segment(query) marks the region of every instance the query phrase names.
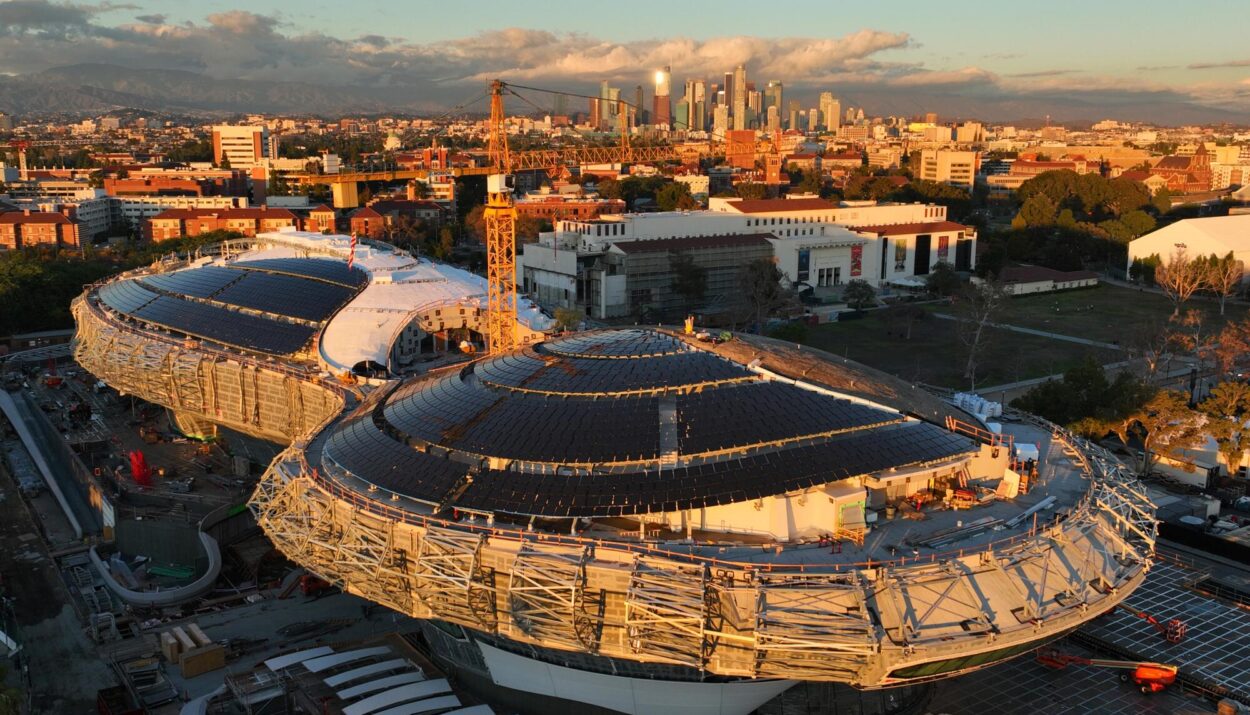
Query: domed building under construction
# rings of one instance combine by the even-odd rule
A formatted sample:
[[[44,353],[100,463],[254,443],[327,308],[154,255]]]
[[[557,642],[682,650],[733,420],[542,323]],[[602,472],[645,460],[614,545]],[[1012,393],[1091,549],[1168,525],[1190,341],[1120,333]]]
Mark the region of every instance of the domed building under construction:
[[[624,712],[748,713],[800,681],[829,681],[869,690],[952,677],[1028,652],[1114,607],[1143,582],[1154,550],[1154,505],[1103,450],[1038,419],[1001,428],[907,383],[825,353],[748,335],[715,345],[678,330],[630,328],[545,337],[542,314],[526,312],[524,347],[489,357],[433,355],[422,371],[406,376],[406,339],[433,349],[457,339],[473,343],[472,323],[476,283],[445,268],[379,250],[346,272],[334,238],[279,234],[248,250],[178,270],[127,276],[92,288],[74,305],[80,327],[79,360],[103,379],[170,409],[187,422],[219,423],[292,444],[267,470],[251,501],[260,524],[286,556],[344,589],[423,620],[426,640],[443,661],[498,688]],[[286,261],[281,275],[314,282],[276,294],[241,289],[266,260]],[[1016,469],[1016,433],[1039,442],[1042,467],[1035,478]],[[210,329],[189,313],[210,309],[248,316]]]

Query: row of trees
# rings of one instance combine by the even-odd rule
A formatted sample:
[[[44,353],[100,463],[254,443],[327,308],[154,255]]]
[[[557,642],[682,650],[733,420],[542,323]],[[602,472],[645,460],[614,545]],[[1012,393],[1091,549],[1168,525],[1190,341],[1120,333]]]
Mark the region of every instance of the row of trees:
[[[1221,257],[1216,255],[1190,257],[1185,247],[1178,247],[1165,262],[1156,253],[1145,259],[1134,259],[1130,272],[1130,278],[1158,286],[1174,305],[1173,318],[1178,317],[1182,306],[1196,293],[1206,291],[1218,297],[1221,316],[1225,314],[1227,299],[1235,295],[1241,288],[1245,270],[1244,262],[1236,259],[1232,251]]]

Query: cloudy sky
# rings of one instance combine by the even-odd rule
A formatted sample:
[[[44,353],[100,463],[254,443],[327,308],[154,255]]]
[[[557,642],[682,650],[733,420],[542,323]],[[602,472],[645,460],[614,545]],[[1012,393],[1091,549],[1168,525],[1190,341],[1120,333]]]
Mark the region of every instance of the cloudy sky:
[[[933,91],[999,98],[1074,95],[1111,101],[1179,100],[1250,113],[1250,55],[1243,1],[1199,0],[1185,4],[1155,0],[1049,0],[1045,2],[759,2],[653,2],[444,0],[437,2],[354,0],[199,0],[84,3],[41,0],[0,0],[0,73],[23,74],[83,62],[191,70],[219,77],[379,86],[420,84],[451,105],[492,77],[584,92],[603,78],[626,87],[646,83],[655,68],[671,64],[676,88],[687,77],[715,78],[743,62],[754,80],[781,79],[800,95],[822,90]]]

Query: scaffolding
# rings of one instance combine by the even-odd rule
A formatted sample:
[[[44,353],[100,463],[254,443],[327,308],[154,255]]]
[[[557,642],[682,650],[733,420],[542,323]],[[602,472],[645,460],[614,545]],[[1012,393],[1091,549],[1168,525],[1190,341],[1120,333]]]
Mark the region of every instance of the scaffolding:
[[[286,443],[314,431],[341,412],[347,402],[340,388],[282,364],[219,351],[195,341],[146,330],[111,316],[86,295],[75,300],[72,309],[78,326],[74,357],[80,365],[124,394],[133,394],[170,409],[274,441]]]

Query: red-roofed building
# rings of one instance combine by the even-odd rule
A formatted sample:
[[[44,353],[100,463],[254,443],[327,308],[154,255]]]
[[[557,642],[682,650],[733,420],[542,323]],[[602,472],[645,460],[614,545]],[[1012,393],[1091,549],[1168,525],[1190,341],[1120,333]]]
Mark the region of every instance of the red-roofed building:
[[[1013,295],[1021,295],[1096,286],[1099,280],[1098,274],[1090,271],[1061,271],[1039,266],[1018,266],[1005,268],[1000,272],[999,278],[1005,289]]]
[[[286,227],[300,227],[299,218],[287,209],[260,207],[256,208],[216,209],[170,209],[148,219],[145,230],[149,239],[156,242],[190,236],[195,236],[217,230],[235,231],[246,236],[254,236],[260,233],[280,230]]]
[[[401,199],[381,199],[373,202],[353,212],[349,218],[350,230],[360,236],[375,238],[383,238],[387,228],[406,221],[423,224],[431,228],[437,228],[443,221],[443,208],[433,201]]]
[[[956,222],[942,220],[935,221],[855,227],[851,230],[861,235],[874,237],[875,241],[865,247],[865,260],[871,268],[865,271],[866,278],[881,284],[891,283],[908,284],[918,283],[916,278],[926,276],[937,263],[946,262],[961,271],[971,271],[975,263],[975,232],[972,228]]]
[[[336,229],[336,216],[334,210],[323,203],[310,210],[307,220],[305,221],[304,230],[317,233],[334,232]]]
[[[1212,172],[1210,166],[1210,155],[1203,144],[1199,144],[1198,148],[1192,156],[1166,156],[1159,160],[1150,170],[1151,176],[1158,176],[1166,180],[1169,191],[1179,194],[1190,194],[1210,191],[1212,183]]]
[[[350,233],[360,237],[381,238],[386,230],[387,222],[383,215],[371,207],[367,206],[358,209],[349,216]]]
[[[78,223],[64,214],[51,212],[36,212],[25,210],[0,213],[0,248],[10,250],[40,246],[63,248],[78,248],[80,244]]]

